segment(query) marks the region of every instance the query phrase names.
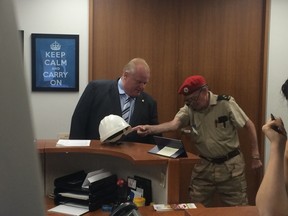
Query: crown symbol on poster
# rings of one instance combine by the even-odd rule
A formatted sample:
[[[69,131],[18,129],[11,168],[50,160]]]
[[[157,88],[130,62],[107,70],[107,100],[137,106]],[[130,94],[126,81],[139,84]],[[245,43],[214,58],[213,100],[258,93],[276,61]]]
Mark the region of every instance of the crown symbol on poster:
[[[56,41],[50,45],[51,50],[60,50],[61,49],[61,45]]]

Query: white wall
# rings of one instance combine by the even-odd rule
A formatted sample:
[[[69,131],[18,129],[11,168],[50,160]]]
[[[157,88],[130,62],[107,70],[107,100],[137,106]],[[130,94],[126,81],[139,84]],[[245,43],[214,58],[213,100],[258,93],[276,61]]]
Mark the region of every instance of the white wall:
[[[266,119],[270,118],[270,113],[272,113],[276,116],[280,116],[286,124],[286,130],[288,125],[288,104],[280,92],[281,91],[281,87],[284,82],[288,77],[288,27],[287,29],[288,21],[288,0],[271,0],[270,32],[269,41],[269,56],[268,65],[267,102],[267,110]],[[266,139],[266,160],[267,162],[269,150],[270,144]]]
[[[69,133],[71,117],[75,107],[88,81],[88,38],[89,0],[14,0],[14,4],[18,22],[19,30],[24,30],[24,53],[25,75],[28,87],[30,97],[35,138],[39,139],[44,138],[57,138],[59,133]],[[79,34],[79,92],[31,92],[31,33],[70,34]],[[11,90],[14,89],[12,85]]]

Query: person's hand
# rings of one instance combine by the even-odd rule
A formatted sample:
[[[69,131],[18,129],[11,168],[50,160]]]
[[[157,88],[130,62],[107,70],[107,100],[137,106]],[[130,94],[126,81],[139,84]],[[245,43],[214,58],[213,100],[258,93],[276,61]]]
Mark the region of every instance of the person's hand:
[[[267,121],[265,125],[263,125],[262,130],[266,136],[270,141],[271,142],[283,143],[283,146],[286,142],[287,138],[287,133],[284,126],[283,122],[281,118],[277,118],[274,120],[271,119]],[[277,130],[277,131],[275,130],[276,128]]]
[[[141,136],[145,136],[149,134],[150,133],[149,129],[149,125],[139,125],[131,129],[134,131],[137,131],[137,134]]]

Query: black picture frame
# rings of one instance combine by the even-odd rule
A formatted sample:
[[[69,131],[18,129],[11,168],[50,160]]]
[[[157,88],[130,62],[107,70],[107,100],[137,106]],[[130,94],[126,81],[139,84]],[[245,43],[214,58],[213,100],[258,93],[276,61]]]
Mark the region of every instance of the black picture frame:
[[[18,30],[20,39],[21,53],[22,51],[21,55],[22,53],[22,57],[23,59],[24,51],[24,30]]]
[[[32,62],[32,91],[79,91],[79,35],[57,34],[31,34]]]

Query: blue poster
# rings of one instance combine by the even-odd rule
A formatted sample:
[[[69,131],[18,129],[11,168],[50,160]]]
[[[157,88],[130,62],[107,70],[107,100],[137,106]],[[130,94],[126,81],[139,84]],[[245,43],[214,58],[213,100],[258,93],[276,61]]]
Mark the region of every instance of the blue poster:
[[[46,35],[32,34],[32,73],[33,71],[32,80],[32,90],[37,91],[52,91],[56,90],[69,91],[79,91],[79,58],[79,39],[78,35]]]

